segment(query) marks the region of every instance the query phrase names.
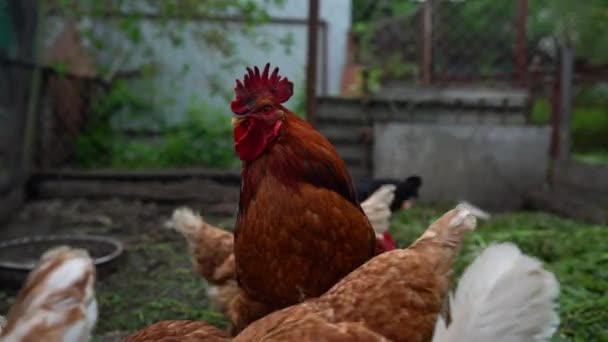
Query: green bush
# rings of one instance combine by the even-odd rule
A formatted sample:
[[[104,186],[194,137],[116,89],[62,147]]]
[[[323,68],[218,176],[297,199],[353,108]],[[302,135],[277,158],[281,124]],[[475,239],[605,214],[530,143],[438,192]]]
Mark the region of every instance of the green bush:
[[[576,98],[574,102],[574,107],[570,125],[571,129],[572,149],[574,153],[589,153],[608,152],[608,99],[604,104],[601,98],[595,97],[591,97],[587,92]],[[531,122],[535,124],[548,124],[551,120],[551,105],[548,99],[544,98],[539,98],[535,102],[532,108],[531,115]]]
[[[221,110],[213,108],[199,102],[192,102],[187,111],[185,121],[169,128],[162,118],[153,116],[152,104],[135,93],[126,83],[118,82],[107,95],[102,98],[94,107],[95,114],[84,132],[76,141],[74,162],[76,166],[86,168],[117,168],[121,169],[162,168],[196,166],[227,168],[235,166],[238,162],[233,151],[232,133],[229,116],[220,114]],[[117,130],[113,122],[118,114],[134,120],[145,118],[147,124],[161,128],[163,132],[159,140],[155,142],[129,137]]]

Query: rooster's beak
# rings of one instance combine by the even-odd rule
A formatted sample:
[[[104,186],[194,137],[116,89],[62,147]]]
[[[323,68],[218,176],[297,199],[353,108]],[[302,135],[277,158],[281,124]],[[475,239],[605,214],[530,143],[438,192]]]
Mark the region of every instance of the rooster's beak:
[[[242,118],[232,117],[231,121],[233,126],[233,127],[237,126],[242,122],[245,120],[246,120],[246,118]]]

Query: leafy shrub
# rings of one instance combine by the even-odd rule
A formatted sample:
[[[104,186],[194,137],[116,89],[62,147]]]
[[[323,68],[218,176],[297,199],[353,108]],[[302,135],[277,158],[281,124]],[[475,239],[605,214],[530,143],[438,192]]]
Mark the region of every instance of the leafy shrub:
[[[608,98],[605,103],[602,103],[602,98],[595,97],[588,93],[583,92],[575,99],[571,122],[572,148],[574,152],[583,153],[608,152]],[[551,120],[551,105],[548,99],[544,98],[540,98],[534,103],[531,114],[531,121],[535,124],[548,124]]]
[[[194,101],[188,108],[186,120],[176,126],[168,127],[162,118],[154,118],[152,104],[138,95],[124,83],[118,82],[107,95],[102,98],[94,107],[95,114],[84,132],[77,140],[75,148],[75,166],[87,168],[118,168],[127,169],[181,167],[189,166],[232,167],[237,163],[233,150],[230,121],[228,117],[220,115],[221,111]],[[128,136],[116,129],[113,122],[118,113],[136,120],[145,117],[148,122],[163,129],[159,141],[147,141]]]

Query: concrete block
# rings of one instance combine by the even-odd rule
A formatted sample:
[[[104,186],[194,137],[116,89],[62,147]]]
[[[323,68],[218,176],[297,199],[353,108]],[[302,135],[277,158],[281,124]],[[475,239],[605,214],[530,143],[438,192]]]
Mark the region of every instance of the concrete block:
[[[515,209],[522,205],[525,193],[545,182],[549,163],[550,127],[492,125],[440,124],[377,123],[374,127],[374,176],[399,178],[412,174],[422,175],[424,183],[420,191],[421,201],[438,202],[460,200],[466,200],[485,209],[498,211]]]

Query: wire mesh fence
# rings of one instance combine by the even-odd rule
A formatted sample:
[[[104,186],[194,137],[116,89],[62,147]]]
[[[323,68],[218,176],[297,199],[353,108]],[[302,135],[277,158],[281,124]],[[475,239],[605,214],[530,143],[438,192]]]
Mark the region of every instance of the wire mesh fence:
[[[425,83],[443,84],[447,83],[488,81],[509,83],[516,82],[522,77],[527,63],[526,50],[526,4],[519,1],[508,0],[486,1],[464,1],[442,0],[412,1],[369,1],[361,0],[354,16],[355,23],[354,27],[360,51],[360,62],[373,69],[377,69],[383,79],[397,79]]]

